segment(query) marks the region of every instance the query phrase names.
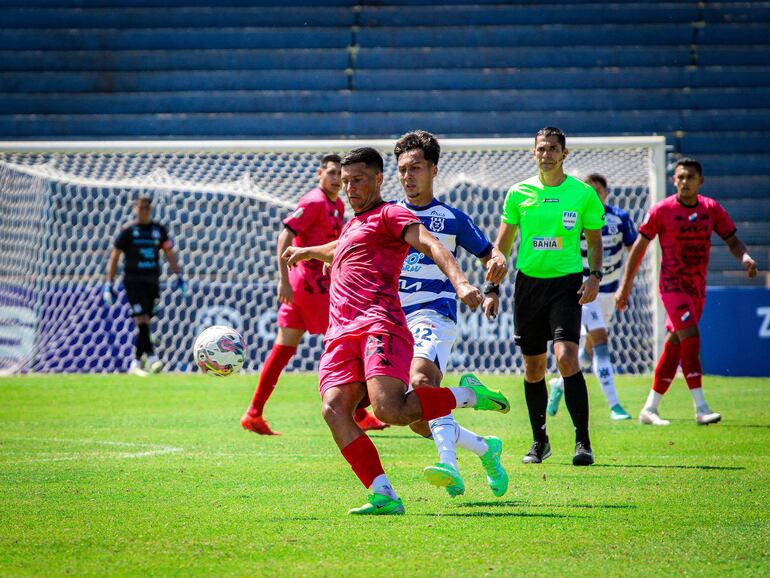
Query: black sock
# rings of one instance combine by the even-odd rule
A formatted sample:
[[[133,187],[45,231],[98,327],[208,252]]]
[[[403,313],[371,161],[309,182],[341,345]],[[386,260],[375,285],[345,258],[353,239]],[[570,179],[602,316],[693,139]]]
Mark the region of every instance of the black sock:
[[[137,353],[141,348],[141,352],[150,355],[154,353],[154,349],[150,337],[150,326],[147,324],[139,324],[138,326]]]
[[[546,411],[548,400],[548,394],[544,378],[538,382],[532,383],[524,381],[525,391],[525,397],[534,440],[543,442],[547,440],[546,427]]]
[[[564,377],[564,392],[565,402],[575,428],[576,438],[576,442],[583,442],[590,445],[588,429],[589,423],[589,411],[588,396],[586,384],[582,371],[568,377]]]

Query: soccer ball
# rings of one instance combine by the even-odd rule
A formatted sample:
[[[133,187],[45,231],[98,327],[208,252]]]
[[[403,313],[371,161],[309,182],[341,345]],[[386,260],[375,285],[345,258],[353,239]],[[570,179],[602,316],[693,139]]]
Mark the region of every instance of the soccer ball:
[[[242,336],[235,330],[226,326],[213,326],[204,330],[196,339],[194,345],[194,356],[196,364],[202,372],[222,377],[228,376],[239,371],[244,363],[245,353],[245,342]]]

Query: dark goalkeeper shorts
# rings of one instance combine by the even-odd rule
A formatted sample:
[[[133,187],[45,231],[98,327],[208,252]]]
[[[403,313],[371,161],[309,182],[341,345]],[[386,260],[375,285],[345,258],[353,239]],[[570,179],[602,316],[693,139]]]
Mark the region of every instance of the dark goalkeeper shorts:
[[[547,353],[547,341],[567,341],[579,343],[580,335],[582,307],[579,303],[580,296],[577,292],[582,284],[582,272],[555,278],[534,278],[517,271],[514,292],[514,311],[515,341],[524,355],[533,356]]]
[[[156,314],[160,295],[160,289],[159,280],[155,279],[132,279],[124,278],[124,285],[132,316],[148,315],[152,316]]]

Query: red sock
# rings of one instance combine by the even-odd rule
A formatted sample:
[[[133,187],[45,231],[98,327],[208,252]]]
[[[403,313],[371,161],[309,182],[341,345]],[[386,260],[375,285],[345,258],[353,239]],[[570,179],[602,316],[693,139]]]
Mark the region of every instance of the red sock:
[[[378,452],[373,443],[367,435],[363,434],[341,449],[341,453],[350,465],[352,469],[363,485],[367,488],[371,486],[375,478],[384,473]]]
[[[702,368],[699,355],[700,351],[700,337],[697,335],[685,339],[680,342],[681,348],[681,366],[689,389],[696,389],[702,387]]]
[[[364,408],[357,408],[354,414],[354,418],[356,422],[360,422],[368,416],[368,411]]]
[[[248,413],[253,416],[262,415],[266,403],[272,393],[283,370],[296,352],[297,347],[275,344],[272,349],[265,362],[260,373],[258,384],[249,408]]]
[[[451,411],[457,407],[456,399],[450,390],[442,388],[425,387],[421,387],[413,390],[413,394],[417,395],[420,401],[422,409],[422,420],[426,421],[449,415]]]
[[[680,344],[667,341],[664,344],[664,348],[654,372],[653,390],[662,395],[666,393],[670,386],[676,374],[680,361]]]

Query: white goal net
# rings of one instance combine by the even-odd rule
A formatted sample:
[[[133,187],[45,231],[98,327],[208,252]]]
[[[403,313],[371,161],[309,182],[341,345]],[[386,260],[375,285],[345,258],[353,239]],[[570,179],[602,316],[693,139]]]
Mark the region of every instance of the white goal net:
[[[0,143],[0,372],[124,372],[133,354],[134,330],[123,291],[113,307],[102,305],[101,292],[109,251],[120,228],[132,218],[132,200],[140,193],[154,198],[154,219],[167,225],[191,288],[186,298],[169,288],[167,266],[162,279],[161,309],[153,325],[157,349],[169,370],[195,371],[191,353],[194,336],[207,325],[228,324],[243,332],[249,347],[246,370],[257,371],[273,342],[277,309],[275,252],[282,221],[302,194],[316,185],[315,169],[326,152],[342,153],[357,146],[375,146],[386,155],[386,171],[383,193],[390,200],[400,195],[392,150],[394,141],[164,141],[152,142]],[[532,139],[443,139],[436,196],[468,213],[493,240],[496,233],[504,194],[513,183],[533,175]],[[611,192],[609,202],[629,211],[637,225],[653,201],[665,195],[664,137],[569,138],[566,171],[579,177],[595,171],[606,175]],[[504,284],[501,315],[494,322],[460,307],[460,331],[449,369],[513,373],[522,367],[521,354],[513,347],[512,282]],[[655,357],[658,322],[652,255],[643,264],[629,310],[616,316],[611,332],[611,347],[618,372],[643,373],[651,370]],[[315,371],[321,345],[319,337],[306,338],[289,369]],[[477,261],[464,254],[459,263],[471,280],[481,283],[483,274]]]

